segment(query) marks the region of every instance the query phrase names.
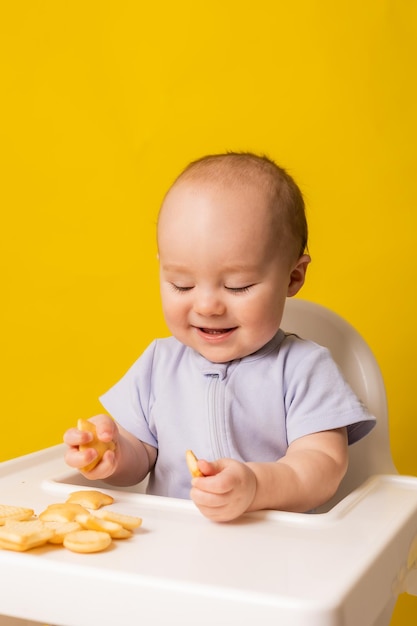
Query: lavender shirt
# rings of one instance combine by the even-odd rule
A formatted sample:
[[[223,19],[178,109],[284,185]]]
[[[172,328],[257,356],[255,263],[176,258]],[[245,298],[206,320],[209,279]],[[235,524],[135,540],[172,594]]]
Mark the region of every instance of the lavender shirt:
[[[190,476],[185,463],[185,450],[189,448],[199,457],[211,460],[227,456],[242,461],[273,462],[285,455],[288,445],[297,438],[317,432],[347,426],[349,445],[363,437],[375,426],[375,421],[345,381],[327,349],[280,330],[272,340],[256,353],[238,360],[220,364],[213,363],[172,337],[154,341],[117,384],[100,398],[104,407],[118,423],[138,438],[158,449],[157,461],[148,483],[148,493],[189,499]]]

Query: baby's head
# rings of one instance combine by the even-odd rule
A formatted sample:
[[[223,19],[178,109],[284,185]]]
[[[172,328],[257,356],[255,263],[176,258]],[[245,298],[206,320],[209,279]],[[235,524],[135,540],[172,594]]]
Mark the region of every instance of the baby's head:
[[[291,177],[268,158],[248,153],[228,153],[204,157],[190,164],[178,177],[165,197],[158,220],[158,244],[160,261],[162,302],[167,323],[174,336],[194,348],[212,361],[225,362],[255,352],[271,339],[279,328],[286,297],[295,295],[303,284],[309,257],[304,253],[307,245],[307,226],[302,194]]]
[[[308,239],[308,230],[303,197],[299,188],[291,176],[282,168],[266,156],[260,156],[250,153],[229,153],[206,156],[190,163],[177,178],[168,192],[166,198],[181,185],[189,185],[202,190],[207,188],[234,191],[239,194],[246,189],[250,188],[263,199],[268,210],[263,216],[259,206],[252,206],[253,219],[271,219],[271,224],[274,228],[275,243],[281,251],[292,259],[300,257],[306,251]]]

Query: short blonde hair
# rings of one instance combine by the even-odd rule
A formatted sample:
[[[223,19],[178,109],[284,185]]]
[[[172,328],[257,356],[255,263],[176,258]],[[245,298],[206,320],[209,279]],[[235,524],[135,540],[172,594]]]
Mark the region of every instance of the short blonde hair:
[[[283,168],[279,166],[269,157],[248,152],[226,152],[228,153],[207,155],[190,163],[179,175],[174,182],[171,188],[182,182],[198,182],[229,186],[243,186],[249,184],[259,187],[260,191],[270,196],[271,206],[275,213],[275,218],[279,224],[280,232],[290,240],[291,254],[298,258],[307,250],[308,238],[308,228],[304,200],[301,192],[294,180]]]

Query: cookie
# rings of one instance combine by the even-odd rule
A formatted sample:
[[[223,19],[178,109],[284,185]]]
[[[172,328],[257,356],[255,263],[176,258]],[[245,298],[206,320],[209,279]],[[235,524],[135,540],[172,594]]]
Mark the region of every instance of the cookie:
[[[198,460],[194,453],[193,454],[192,450],[187,450],[186,453],[186,460],[188,468],[193,478],[194,477],[202,477],[203,473],[199,470],[197,462],[198,462]]]
[[[5,523],[0,529],[0,548],[10,550],[22,552],[46,544],[50,538],[54,535],[54,530],[48,528],[39,520],[18,521],[10,520]]]
[[[94,513],[95,516],[105,520],[118,523],[126,529],[133,530],[141,526],[142,522],[142,518],[134,516],[122,514],[108,509],[103,509]]]
[[[114,502],[114,498],[111,496],[96,490],[83,490],[81,491],[72,492],[69,496],[66,501],[68,503],[75,503],[80,505],[88,509],[96,510],[103,506],[112,504]]]
[[[82,431],[92,432],[93,438],[89,443],[80,445],[79,448],[81,452],[92,447],[97,451],[97,457],[90,463],[80,470],[87,472],[92,470],[101,460],[104,454],[108,450],[115,450],[115,445],[113,441],[107,442],[103,442],[98,439],[95,425],[90,421],[82,419],[79,419],[77,423],[77,428]]]
[[[112,537],[106,532],[91,530],[80,530],[66,534],[63,540],[64,547],[74,552],[81,553],[91,553],[103,551],[112,543]]]
[[[81,505],[76,503],[58,503],[49,505],[46,509],[39,514],[39,519],[43,521],[71,522],[76,520],[76,516],[82,514],[88,514],[88,510]]]
[[[30,508],[23,507],[3,504],[0,504],[0,526],[2,526],[6,521],[11,520],[21,521],[30,519],[34,514],[34,510]]]

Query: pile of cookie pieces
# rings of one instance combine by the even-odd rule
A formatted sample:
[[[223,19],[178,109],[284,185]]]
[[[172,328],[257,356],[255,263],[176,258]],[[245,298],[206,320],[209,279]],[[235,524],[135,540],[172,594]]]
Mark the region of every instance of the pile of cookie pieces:
[[[12,550],[21,552],[50,543],[62,546],[74,552],[83,553],[91,553],[105,550],[116,539],[129,539],[133,534],[134,530],[140,527],[142,522],[142,518],[129,515],[125,515],[105,508],[114,502],[114,498],[107,494],[94,490],[72,491],[65,503],[57,503],[51,504],[36,517],[34,509],[4,504],[0,504],[0,549]]]

